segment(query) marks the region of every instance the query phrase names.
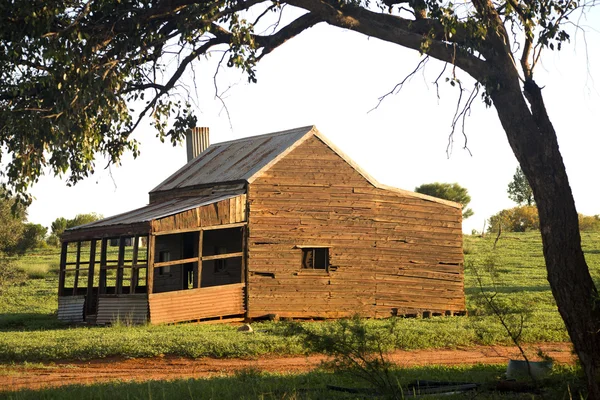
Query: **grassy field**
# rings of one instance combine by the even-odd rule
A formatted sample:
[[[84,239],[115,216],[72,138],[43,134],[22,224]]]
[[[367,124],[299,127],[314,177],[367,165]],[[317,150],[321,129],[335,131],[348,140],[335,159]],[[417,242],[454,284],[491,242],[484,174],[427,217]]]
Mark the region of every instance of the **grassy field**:
[[[56,320],[58,253],[51,249],[30,254],[18,260],[18,266],[29,278],[21,284],[6,288],[0,295],[0,363],[29,362],[100,358],[109,356],[142,357],[173,355],[192,357],[256,357],[267,354],[305,354],[312,351],[293,324],[281,322],[254,323],[255,334],[240,333],[233,326],[184,324],[167,326],[136,326],[88,327],[63,324]],[[539,233],[503,234],[494,250],[494,237],[464,236],[465,277],[468,317],[437,317],[426,319],[395,319],[397,335],[387,342],[389,348],[413,349],[454,347],[481,344],[510,344],[509,339],[495,316],[488,313],[480,300],[481,289],[487,293],[498,293],[496,298],[510,314],[525,317],[522,342],[567,341],[568,337],[548,286]],[[0,398],[21,399],[80,398],[101,399],[105,398],[130,399],[207,398],[289,399],[355,398],[350,395],[329,390],[326,385],[356,386],[356,381],[343,375],[322,371],[296,375],[280,375],[246,371],[231,377],[166,382],[99,384],[38,391],[0,392]],[[472,367],[441,367],[400,369],[393,371],[400,384],[405,385],[420,377],[434,380],[478,382],[482,384],[477,399],[532,398],[530,394],[504,396],[490,389],[504,371],[503,366],[476,366]],[[552,380],[544,390],[544,398],[576,398],[581,385],[575,368],[554,367]],[[584,250],[593,278],[600,282],[600,234],[582,233]],[[392,322],[388,320],[369,320],[365,322],[371,332],[386,332]],[[325,331],[331,322],[302,322],[301,326],[313,332]]]
[[[45,361],[64,359],[87,359],[112,356],[147,357],[164,354],[192,357],[254,357],[265,354],[302,354],[310,352],[299,337],[290,332],[288,324],[268,322],[254,323],[255,335],[244,335],[229,325],[197,325],[88,327],[63,324],[56,320],[57,299],[56,294],[58,253],[46,250],[23,257],[18,264],[30,278],[22,284],[7,288],[0,296],[0,362]],[[522,340],[529,343],[547,341],[568,341],[564,325],[559,316],[546,280],[539,233],[505,234],[493,250],[494,237],[465,236],[466,292],[469,317],[437,317],[426,319],[400,319],[398,323],[402,334],[395,339],[393,347],[407,349],[452,347],[479,344],[511,343],[495,316],[488,314],[478,299],[480,291],[475,275],[477,269],[483,276],[483,290],[498,292],[497,298],[509,311],[525,317]],[[586,257],[595,279],[600,279],[600,234],[584,234],[583,241]],[[389,321],[374,320],[366,322],[372,330],[385,330]],[[322,330],[327,323],[306,322],[302,325],[314,331]],[[494,278],[490,278],[489,269],[493,270]]]

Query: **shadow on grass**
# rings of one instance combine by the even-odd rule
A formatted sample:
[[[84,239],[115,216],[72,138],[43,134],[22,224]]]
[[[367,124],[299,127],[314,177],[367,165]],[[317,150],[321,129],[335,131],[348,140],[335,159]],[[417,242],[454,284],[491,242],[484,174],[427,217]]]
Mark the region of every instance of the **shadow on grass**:
[[[70,325],[58,320],[56,314],[24,313],[5,313],[0,315],[0,331],[8,332],[9,331],[34,331],[52,329],[67,329]]]
[[[358,396],[331,390],[329,385],[361,390],[368,389],[368,385],[356,379],[355,375],[344,373],[332,373],[321,370],[300,374],[286,374],[266,373],[252,369],[237,372],[232,376],[203,379],[184,379],[168,381],[128,382],[114,382],[97,384],[65,386],[60,388],[37,390],[24,390],[16,392],[6,392],[7,398],[23,400],[36,399],[82,399],[170,399],[185,398],[198,399],[213,398],[234,399],[238,398],[253,399],[321,399],[382,398],[378,396]],[[501,393],[496,391],[496,384],[501,379],[506,367],[498,365],[478,365],[474,366],[434,367],[419,367],[393,370],[392,373],[402,387],[407,387],[411,382],[429,380],[444,382],[471,382],[480,384],[479,390],[471,395],[483,400],[496,399],[530,398],[531,394],[524,394],[528,397],[515,397],[515,393]],[[572,368],[559,367],[554,369],[552,375],[541,388],[542,395],[546,398],[563,398],[570,393],[577,395],[583,392],[583,384],[578,375],[578,371]],[[465,398],[463,393],[450,398]]]

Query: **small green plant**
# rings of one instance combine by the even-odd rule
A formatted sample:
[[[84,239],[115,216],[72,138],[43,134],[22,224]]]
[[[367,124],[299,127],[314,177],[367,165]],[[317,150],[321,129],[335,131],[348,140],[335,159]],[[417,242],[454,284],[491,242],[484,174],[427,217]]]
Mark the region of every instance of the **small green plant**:
[[[396,318],[391,318],[385,330],[369,329],[365,320],[357,315],[350,319],[344,319],[329,323],[324,331],[317,332],[298,326],[304,335],[307,346],[317,352],[329,355],[333,357],[331,361],[324,362],[324,366],[336,373],[349,374],[371,385],[380,394],[393,399],[403,398],[402,390],[396,377],[392,372],[393,364],[387,359],[386,354],[394,348],[394,344],[399,334]]]
[[[482,266],[484,268],[476,268],[472,262],[467,266],[473,273],[476,278],[479,289],[479,294],[476,298],[476,302],[486,310],[490,314],[496,317],[513,343],[518,349],[521,355],[527,364],[528,374],[532,381],[536,381],[532,373],[530,361],[522,345],[521,340],[524,324],[528,316],[531,314],[529,308],[521,307],[517,307],[516,302],[512,299],[500,299],[498,286],[496,280],[499,275],[493,255],[491,255]]]
[[[463,254],[471,254],[473,251],[473,247],[471,245],[467,244],[463,244]]]

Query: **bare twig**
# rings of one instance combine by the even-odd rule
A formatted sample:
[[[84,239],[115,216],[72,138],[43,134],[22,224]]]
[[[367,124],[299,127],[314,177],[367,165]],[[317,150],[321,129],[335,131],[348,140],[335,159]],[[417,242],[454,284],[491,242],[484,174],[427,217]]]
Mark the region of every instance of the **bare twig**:
[[[446,151],[448,157],[452,156],[451,155],[454,142],[454,135],[457,123],[461,120],[461,132],[463,135],[464,141],[463,150],[466,150],[472,157],[472,154],[468,146],[468,137],[466,133],[466,117],[470,115],[473,103],[479,92],[480,84],[476,82],[472,91],[471,91],[464,104],[461,108],[463,94],[464,90],[460,81],[454,78],[453,80],[459,88],[459,96],[454,116],[453,117],[451,125],[451,131],[448,138],[448,143]]]
[[[444,67],[440,73],[434,81],[435,82],[433,82],[436,88],[436,91],[437,99],[440,100],[439,87],[439,80],[443,75],[446,70],[448,63],[444,63]]]
[[[377,105],[367,112],[369,113],[374,110],[378,109],[382,102],[390,95],[398,93],[402,88],[404,84],[408,81],[420,70],[424,68],[430,57],[427,55],[419,61],[416,68],[411,72],[405,76],[403,80],[395,85],[389,92],[379,97]]]
[[[518,349],[521,355],[526,362],[527,363],[528,373],[532,381],[535,382],[536,380],[532,373],[529,358],[528,358],[524,349],[521,344],[521,337],[523,330],[525,319],[523,314],[519,314],[520,319],[518,327],[515,331],[507,320],[506,315],[507,315],[506,310],[502,310],[495,300],[498,293],[495,281],[492,278],[492,284],[494,292],[490,294],[485,288],[482,277],[477,268],[472,268],[476,278],[479,288],[481,297],[491,312],[495,315],[502,326],[513,343]],[[494,276],[491,272],[489,276]]]
[[[229,88],[223,93],[219,93],[217,80],[217,76],[225,57],[229,52],[227,49],[223,54],[218,64],[213,77],[213,82],[215,90],[215,97],[220,101],[222,105],[222,109],[225,110],[227,117],[229,123],[230,129],[233,129],[232,122],[228,108],[222,96]]]

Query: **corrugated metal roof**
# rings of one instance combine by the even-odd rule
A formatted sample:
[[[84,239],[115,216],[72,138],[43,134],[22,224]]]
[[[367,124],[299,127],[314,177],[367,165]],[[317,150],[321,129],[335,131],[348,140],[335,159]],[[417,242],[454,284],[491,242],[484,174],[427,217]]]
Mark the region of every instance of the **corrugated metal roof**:
[[[158,203],[150,204],[144,207],[113,216],[87,224],[68,229],[69,232],[106,227],[122,225],[127,225],[151,221],[186,211],[194,208],[211,204],[223,200],[235,197],[244,193],[244,189],[228,193],[218,193],[203,197],[183,198],[178,198]]]
[[[462,204],[384,185],[371,176],[313,126],[307,126],[289,130],[225,142],[213,144],[207,149],[156,187],[149,193],[166,191],[181,188],[198,186],[237,181],[245,181],[250,183],[280,159],[286,155],[305,140],[314,135],[322,141],[351,166],[369,182],[376,187],[405,195],[443,204],[456,208],[461,208]]]
[[[271,162],[310,132],[316,130],[313,125],[299,128],[231,141],[213,144],[196,158],[188,163],[152,190],[150,193],[186,187],[236,181],[246,181]]]
[[[440,203],[457,208],[463,207],[458,203],[382,185],[348,157],[313,126],[308,126],[284,131],[214,144],[151,191],[158,192],[181,188],[239,181],[245,181],[250,183],[304,141],[314,135],[322,141],[374,186],[406,195]],[[115,227],[144,223],[237,196],[246,192],[243,188],[199,197],[177,198],[150,204],[144,207],[84,225],[68,229],[66,233],[77,233],[98,228]]]

